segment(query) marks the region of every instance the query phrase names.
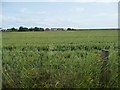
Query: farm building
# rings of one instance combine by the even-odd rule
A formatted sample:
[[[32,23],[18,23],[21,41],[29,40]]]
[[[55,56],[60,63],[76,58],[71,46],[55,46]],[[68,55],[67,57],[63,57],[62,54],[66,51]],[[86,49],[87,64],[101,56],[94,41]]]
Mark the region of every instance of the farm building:
[[[62,28],[51,28],[51,31],[64,31],[66,29]]]

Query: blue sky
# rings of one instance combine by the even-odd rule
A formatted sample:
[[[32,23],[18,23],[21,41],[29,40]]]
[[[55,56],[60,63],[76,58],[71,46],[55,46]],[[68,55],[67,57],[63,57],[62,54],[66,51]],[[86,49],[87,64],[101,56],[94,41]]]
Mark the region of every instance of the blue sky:
[[[69,28],[67,27],[74,28],[117,28],[118,26],[118,3],[116,2],[111,2],[107,3],[101,2],[63,2],[3,2],[2,5],[2,28],[9,28],[14,27],[18,28],[19,26],[32,27],[36,27],[34,26],[46,28],[58,27]]]

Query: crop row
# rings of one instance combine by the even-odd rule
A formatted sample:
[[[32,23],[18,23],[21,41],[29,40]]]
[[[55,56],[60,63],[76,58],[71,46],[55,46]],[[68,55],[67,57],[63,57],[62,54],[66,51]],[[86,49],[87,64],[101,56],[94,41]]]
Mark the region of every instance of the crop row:
[[[10,51],[18,49],[18,50],[22,51],[26,51],[30,50],[35,51],[69,51],[70,50],[71,51],[84,50],[88,51],[95,50],[110,49],[111,48],[115,50],[119,49],[118,48],[117,46],[105,45],[102,46],[98,45],[90,45],[92,46],[88,45],[69,45],[71,46],[67,45],[45,45],[47,46],[43,45],[45,46],[22,46],[24,47],[18,46],[5,46],[4,45],[3,50],[9,50]]]

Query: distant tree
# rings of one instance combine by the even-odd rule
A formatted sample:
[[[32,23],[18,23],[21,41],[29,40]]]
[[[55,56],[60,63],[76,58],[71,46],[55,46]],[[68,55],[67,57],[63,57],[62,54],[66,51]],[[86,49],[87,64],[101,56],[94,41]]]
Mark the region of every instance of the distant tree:
[[[29,31],[34,31],[34,28],[29,28]]]
[[[9,29],[5,30],[9,32],[10,31],[11,31],[10,27]]]
[[[73,28],[72,28],[71,30],[77,30]]]
[[[71,28],[67,28],[68,31],[73,30]]]
[[[7,29],[8,32],[17,31],[19,30],[17,29],[13,27],[14,28],[11,28]]]
[[[23,27],[21,25],[19,28],[19,31],[23,31]]]
[[[44,31],[44,28],[39,28],[40,31]]]
[[[24,27],[20,26],[19,29],[19,31],[28,31],[30,30],[26,27]]]
[[[6,32],[8,30],[4,29],[1,29],[2,32]]]
[[[11,31],[18,31],[18,29],[17,29],[13,27],[12,29],[11,27]]]
[[[35,26],[34,31],[39,31],[40,30],[37,26],[36,28]]]

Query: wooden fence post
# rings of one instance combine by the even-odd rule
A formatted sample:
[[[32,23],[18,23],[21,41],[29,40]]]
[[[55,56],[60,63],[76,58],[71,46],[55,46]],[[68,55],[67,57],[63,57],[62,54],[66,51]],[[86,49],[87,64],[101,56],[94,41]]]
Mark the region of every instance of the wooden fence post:
[[[108,60],[109,60],[109,51],[104,49],[103,48],[101,55],[102,63],[101,67],[100,78],[99,83],[100,81],[100,87],[106,87],[110,79],[110,72]]]

